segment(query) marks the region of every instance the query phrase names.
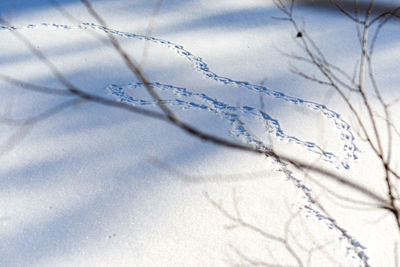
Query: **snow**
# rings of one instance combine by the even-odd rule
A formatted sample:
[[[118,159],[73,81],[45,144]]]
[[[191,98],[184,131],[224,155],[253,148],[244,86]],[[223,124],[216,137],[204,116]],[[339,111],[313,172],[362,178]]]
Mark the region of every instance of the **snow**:
[[[18,128],[1,123],[0,148],[8,152],[0,154],[0,266],[223,266],[230,263],[246,263],[232,247],[255,259],[294,265],[295,261],[280,243],[268,240],[247,229],[224,229],[233,223],[209,202],[204,192],[234,215],[235,195],[243,218],[270,233],[283,236],[290,220],[291,231],[306,248],[326,243],[322,253],[315,252],[311,266],[333,266],[335,260],[342,266],[364,265],[349,247],[349,239],[367,258],[371,266],[394,266],[392,254],[396,230],[390,215],[375,223],[385,212],[381,210],[361,211],[341,208],[328,198],[321,187],[310,187],[309,179],[291,167],[285,175],[282,166],[265,157],[221,147],[200,140],[167,123],[122,110],[93,103],[77,103],[36,125],[9,150],[2,145]],[[333,170],[382,194],[386,189],[380,178],[379,166],[366,145],[349,126],[354,120],[339,97],[330,91],[291,74],[288,65],[289,59],[279,51],[302,53],[295,41],[296,34],[287,22],[272,18],[283,15],[268,1],[210,1],[165,1],[154,21],[151,38],[145,42],[144,38],[156,1],[121,1],[93,1],[94,6],[130,55],[142,64],[145,73],[171,109],[184,121],[214,135],[258,146],[256,136],[280,152],[319,164],[328,170]],[[99,40],[107,40],[104,32],[79,1],[62,1],[63,6],[84,24],[71,21],[46,1],[20,1],[0,4],[0,15],[12,14],[10,21],[14,28],[34,43],[70,81],[87,92],[156,111],[160,110],[137,79],[127,68],[114,50]],[[306,28],[330,60],[350,70],[359,56],[354,26],[342,14],[299,7],[296,14],[305,18]],[[54,76],[7,27],[0,31],[0,73],[47,86],[63,87]],[[0,113],[20,119],[35,115],[68,99],[35,93],[1,82]],[[398,79],[393,70],[398,68],[396,38],[392,35],[398,25],[394,23],[385,29],[376,57],[377,76],[388,96],[394,95]],[[329,210],[336,223],[322,215],[308,197],[310,189]],[[345,195],[358,194],[333,182],[322,180],[327,187]],[[307,259],[307,253],[297,246],[299,253]],[[148,45],[147,57],[143,59],[143,48]],[[300,65],[305,70],[314,71],[310,66]],[[325,42],[332,37],[339,42]],[[266,123],[271,134],[266,135]]]

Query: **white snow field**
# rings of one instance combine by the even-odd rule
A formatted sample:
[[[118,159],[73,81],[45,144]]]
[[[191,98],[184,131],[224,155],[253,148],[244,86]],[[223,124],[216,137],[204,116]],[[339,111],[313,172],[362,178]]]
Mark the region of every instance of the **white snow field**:
[[[324,187],[319,187],[304,173],[262,155],[219,146],[190,135],[170,123],[121,109],[66,96],[34,92],[11,84],[2,79],[0,85],[0,266],[314,266],[395,266],[397,231],[393,216],[383,209],[358,208],[329,192],[369,202],[373,200],[332,180],[314,175]],[[166,105],[183,121],[207,133],[262,149],[272,148],[278,152],[314,164],[364,186],[384,197],[386,189],[379,163],[353,126],[355,119],[339,96],[322,85],[305,80],[289,71],[292,63],[305,72],[315,72],[315,67],[298,62],[282,53],[303,53],[290,22],[275,18],[284,16],[269,0],[230,1],[226,0],[164,0],[156,13],[158,1],[148,0],[90,1],[107,23],[108,29],[98,24],[80,1],[60,1],[62,10],[47,1],[19,1],[0,2],[0,16],[9,23],[0,23],[0,74],[49,87],[64,88],[52,71],[18,36],[23,36],[39,51],[73,84],[84,91],[101,97],[158,112],[160,108],[108,41],[106,32],[111,33],[138,64]],[[298,6],[294,12],[329,61],[351,72],[360,56],[356,28],[348,18],[336,11]],[[388,23],[382,31],[374,57],[376,76],[385,98],[394,98],[400,77],[397,72],[400,66],[398,21]],[[32,125],[22,128],[6,119],[21,120],[41,113],[64,104],[63,109]],[[400,125],[400,117],[393,107],[393,125]],[[399,162],[399,153],[394,148],[392,162]],[[400,146],[398,135],[393,141],[393,148]]]

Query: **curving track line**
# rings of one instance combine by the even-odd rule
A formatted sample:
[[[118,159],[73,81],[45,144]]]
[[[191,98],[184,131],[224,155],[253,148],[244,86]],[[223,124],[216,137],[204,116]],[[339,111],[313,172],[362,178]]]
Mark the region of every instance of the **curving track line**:
[[[354,136],[348,123],[344,121],[338,113],[321,104],[286,95],[286,94],[244,81],[237,81],[217,74],[210,70],[208,66],[201,58],[194,55],[182,46],[163,39],[109,29],[93,23],[83,23],[77,26],[43,23],[39,24],[30,24],[22,27],[6,26],[0,25],[0,30],[8,30],[13,31],[23,29],[34,29],[44,27],[65,30],[79,29],[84,30],[91,29],[111,33],[118,36],[139,40],[145,40],[171,49],[191,63],[193,67],[205,77],[219,83],[229,86],[244,88],[253,93],[260,94],[286,102],[292,105],[300,105],[319,114],[334,124],[338,131],[342,145],[342,153],[338,155],[324,150],[314,142],[304,141],[294,136],[287,135],[281,128],[278,120],[273,118],[262,110],[248,106],[231,106],[217,99],[212,98],[203,93],[192,92],[185,88],[156,82],[151,85],[158,90],[171,93],[174,97],[170,99],[162,99],[166,104],[184,109],[202,110],[213,113],[224,120],[228,121],[231,126],[230,133],[231,135],[259,148],[268,149],[268,145],[256,138],[243,124],[240,119],[243,114],[266,125],[267,132],[279,140],[294,144],[313,153],[318,154],[326,162],[332,164],[337,168],[350,169],[349,160],[356,159],[358,150],[354,142]],[[286,163],[276,162],[279,166],[278,171],[283,172],[288,179],[304,193],[305,203],[300,205],[316,218],[324,222],[329,228],[338,231],[341,239],[345,239],[348,243],[347,250],[359,259],[360,266],[368,266],[368,257],[365,253],[366,248],[362,245],[344,229],[339,226],[335,221],[319,212],[312,197],[310,189],[288,169]],[[143,87],[142,83],[133,83],[123,86],[112,84],[105,88],[119,101],[141,106],[156,106],[155,101],[136,98],[127,92],[132,89]]]

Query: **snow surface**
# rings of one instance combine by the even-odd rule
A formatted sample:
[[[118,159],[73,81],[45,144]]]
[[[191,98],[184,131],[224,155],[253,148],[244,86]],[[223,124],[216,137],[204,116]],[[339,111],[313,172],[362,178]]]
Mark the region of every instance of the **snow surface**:
[[[78,103],[37,124],[9,151],[0,157],[0,266],[224,266],[232,263],[247,264],[232,247],[254,259],[293,265],[297,264],[281,244],[268,240],[247,229],[225,229],[232,223],[206,199],[205,192],[229,211],[235,213],[233,195],[238,196],[241,216],[269,233],[284,236],[288,224],[300,244],[295,245],[301,255],[307,258],[307,251],[302,251],[301,245],[313,249],[324,243],[324,249],[314,252],[310,266],[363,266],[356,252],[372,266],[394,266],[393,243],[396,238],[395,226],[388,215],[374,224],[386,212],[381,210],[363,211],[343,208],[329,199],[321,188],[311,187],[306,177],[289,167],[288,171],[271,159],[210,144],[188,135],[170,124],[99,104]],[[212,0],[188,1],[165,0],[153,22],[151,38],[145,37],[156,1],[92,1],[123,46],[142,66],[146,75],[171,108],[186,122],[215,135],[259,146],[261,140],[280,152],[298,156],[310,162],[316,162],[328,170],[334,170],[381,193],[385,192],[376,160],[370,156],[368,148],[349,125],[354,121],[338,96],[328,90],[291,74],[288,65],[289,59],[280,52],[301,52],[295,41],[296,33],[287,22],[273,18],[283,15],[268,1],[257,0],[245,1]],[[46,66],[35,58],[27,47],[15,38],[13,31],[21,33],[34,43],[70,81],[87,92],[154,110],[159,110],[143,87],[125,66],[117,53],[101,41],[106,39],[103,28],[96,23],[79,1],[62,1],[63,6],[81,22],[71,21],[46,1],[12,1],[14,6],[4,0],[0,5],[0,12],[14,27],[0,27],[0,72],[28,81],[50,86],[62,87]],[[307,29],[332,62],[351,70],[359,55],[354,26],[344,16],[334,12],[298,7],[298,18],[304,17]],[[25,118],[63,102],[66,98],[30,92],[1,82],[1,113],[16,118]],[[399,24],[393,23],[386,26],[376,53],[376,72],[385,94],[392,97],[399,81],[393,70],[398,68],[398,38],[393,37]],[[310,198],[311,189],[337,221],[323,215]],[[5,143],[18,128],[1,124],[0,142]],[[328,187],[344,194],[354,194],[334,183],[322,180]],[[302,69],[313,71],[308,65]]]

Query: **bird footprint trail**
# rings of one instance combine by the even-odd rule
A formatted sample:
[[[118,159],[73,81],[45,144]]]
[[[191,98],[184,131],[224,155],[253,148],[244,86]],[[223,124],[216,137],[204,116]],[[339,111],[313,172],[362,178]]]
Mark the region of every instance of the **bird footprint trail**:
[[[162,45],[174,50],[177,54],[184,57],[193,64],[194,68],[201,73],[205,77],[228,86],[242,87],[252,92],[260,94],[287,102],[294,105],[300,105],[312,110],[320,112],[325,118],[332,121],[340,132],[340,137],[343,142],[343,155],[336,155],[330,152],[325,151],[313,142],[305,142],[293,136],[286,135],[281,128],[278,121],[262,111],[251,107],[242,107],[242,111],[249,112],[263,120],[267,121],[274,130],[276,137],[302,146],[306,148],[310,151],[321,155],[324,160],[332,163],[339,167],[340,164],[344,169],[349,169],[349,159],[357,159],[356,153],[358,150],[354,142],[354,137],[348,124],[341,118],[339,114],[328,108],[324,105],[294,97],[288,96],[281,92],[271,90],[263,86],[255,85],[245,81],[238,81],[225,77],[220,76],[210,70],[207,64],[201,58],[194,55],[180,45],[164,40],[152,37],[147,37],[142,35],[126,33],[114,30],[110,30],[98,25],[91,23],[83,23],[83,27],[89,27],[96,30],[100,30],[124,37],[141,40],[145,40]],[[192,93],[185,88],[178,88],[173,86],[156,83],[152,86],[165,90],[174,90],[177,95],[183,95],[203,100],[209,103],[213,106],[222,110],[226,109],[228,113],[234,111],[234,107],[230,106],[211,98],[204,94],[196,94]],[[255,140],[248,140],[252,143],[259,143]],[[135,86],[141,86],[139,83]]]
[[[341,145],[341,149],[336,152],[326,151],[315,142],[303,140],[295,136],[287,134],[282,128],[278,119],[272,117],[264,110],[247,105],[236,106],[225,103],[220,99],[215,98],[203,93],[192,91],[188,88],[155,82],[151,85],[157,90],[164,93],[163,102],[172,107],[197,111],[204,111],[210,113],[227,122],[230,126],[229,134],[241,141],[263,149],[269,149],[268,145],[253,134],[242,120],[245,118],[262,125],[270,137],[295,146],[301,149],[317,155],[326,162],[338,168],[349,169],[349,161],[356,158],[358,150],[354,142],[354,138],[349,124],[344,121],[338,113],[321,104],[290,96],[280,92],[271,90],[266,87],[249,83],[245,81],[237,81],[230,78],[221,76],[213,72],[201,58],[194,55],[182,46],[169,41],[137,34],[123,32],[106,28],[92,23],[83,23],[77,26],[42,23],[40,24],[31,24],[21,27],[0,26],[0,30],[16,31],[22,29],[38,29],[43,27],[64,30],[86,30],[91,29],[130,39],[147,41],[160,46],[173,50],[176,54],[190,62],[194,69],[204,77],[219,84],[229,87],[242,88],[253,94],[261,95],[280,101],[289,105],[300,106],[311,112],[317,113],[326,120],[332,123],[337,130]],[[365,253],[365,248],[353,237],[331,219],[320,213],[314,204],[310,189],[287,168],[285,163],[277,162],[279,171],[284,173],[291,182],[304,193],[305,203],[301,205],[318,219],[326,223],[329,228],[338,231],[343,239],[349,242],[348,251],[352,251],[360,261],[360,265],[368,266],[368,257]],[[143,83],[135,82],[125,85],[111,84],[106,87],[107,91],[119,101],[128,103],[137,106],[157,106],[156,101],[134,96],[137,89],[144,89]]]

